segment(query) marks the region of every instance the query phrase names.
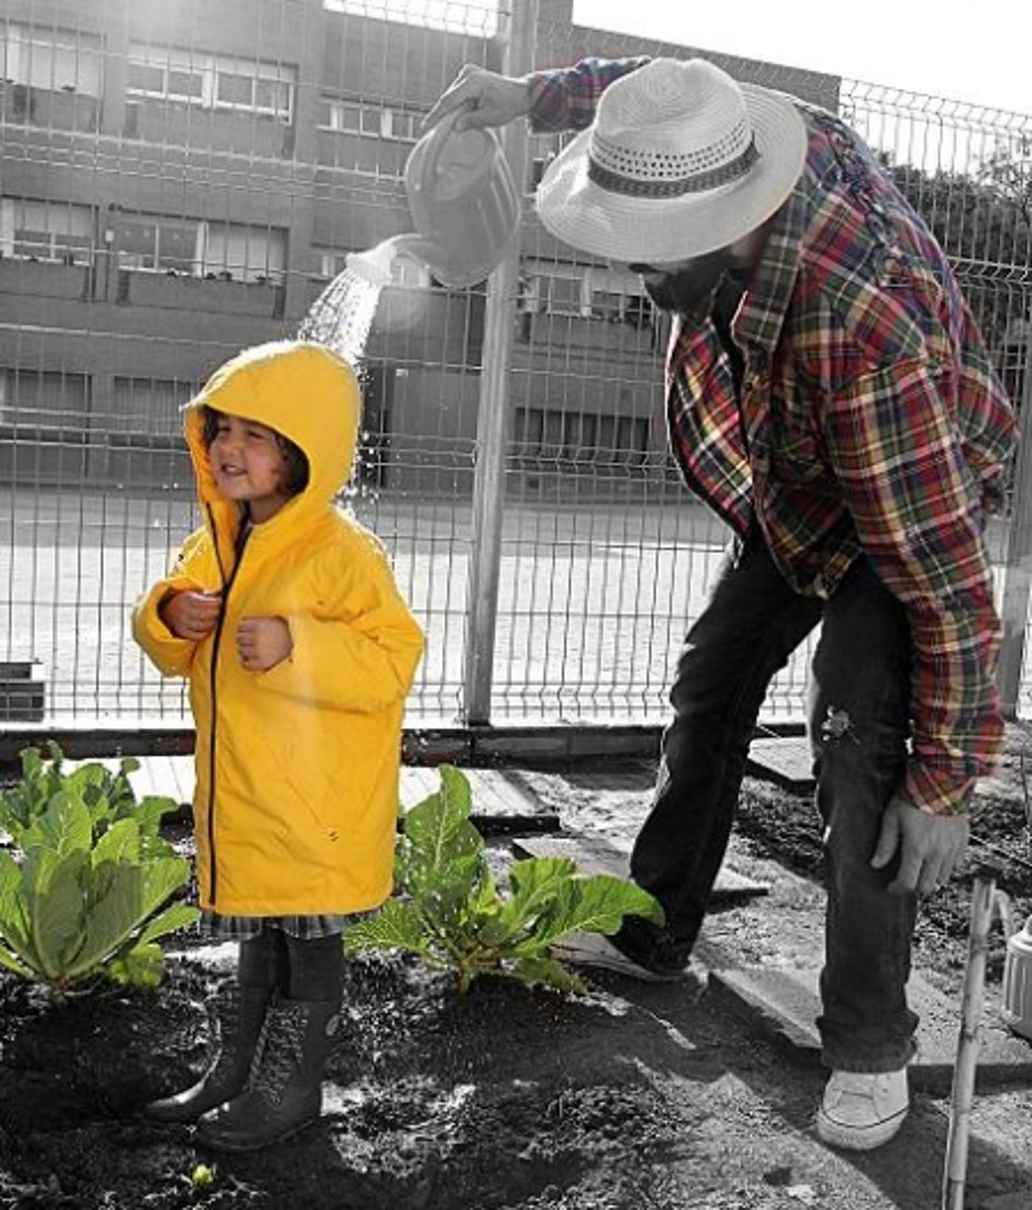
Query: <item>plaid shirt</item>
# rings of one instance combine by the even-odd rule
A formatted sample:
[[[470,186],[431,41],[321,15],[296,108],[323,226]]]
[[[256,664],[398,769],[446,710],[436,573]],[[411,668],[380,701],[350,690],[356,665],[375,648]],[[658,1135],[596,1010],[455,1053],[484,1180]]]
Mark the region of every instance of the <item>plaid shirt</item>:
[[[798,592],[828,598],[861,550],[908,612],[912,642],[912,747],[901,795],[930,814],[962,811],[976,777],[990,772],[1003,733],[994,673],[1001,633],[984,533],[985,516],[1002,506],[1005,471],[1015,440],[1014,416],[979,333],[941,249],[857,135],[832,115],[793,99],[809,131],[806,164],[793,193],[775,216],[762,258],[732,321],[732,338],[745,357],[741,393],[736,392],[728,357],[709,315],[676,319],[667,356],[667,415],[672,449],[689,487],[741,536],[755,516],[783,575]],[[537,131],[588,127],[603,88],[648,60],[588,60],[568,69],[537,73],[531,83],[531,122]]]

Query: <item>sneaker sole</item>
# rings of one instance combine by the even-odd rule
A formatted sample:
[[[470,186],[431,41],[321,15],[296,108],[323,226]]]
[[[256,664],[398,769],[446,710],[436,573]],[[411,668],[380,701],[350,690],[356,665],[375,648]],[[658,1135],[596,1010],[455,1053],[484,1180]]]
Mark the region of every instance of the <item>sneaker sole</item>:
[[[818,1110],[816,1117],[816,1133],[823,1142],[842,1149],[858,1151],[872,1150],[890,1141],[899,1131],[909,1110],[908,1106],[891,1117],[869,1127],[848,1126],[836,1121],[825,1114],[822,1108]]]

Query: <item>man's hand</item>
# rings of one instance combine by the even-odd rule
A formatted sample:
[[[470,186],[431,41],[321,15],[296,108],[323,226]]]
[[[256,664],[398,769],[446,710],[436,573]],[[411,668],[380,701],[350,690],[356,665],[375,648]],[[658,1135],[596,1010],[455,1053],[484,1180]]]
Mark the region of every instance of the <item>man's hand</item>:
[[[896,878],[887,888],[890,893],[900,895],[916,891],[926,895],[947,882],[965,852],[969,835],[969,822],[965,815],[929,815],[899,798],[893,798],[885,810],[880,835],[871,863],[872,868],[882,869],[891,861],[897,849],[901,849],[899,869]]]
[[[221,594],[217,592],[179,591],[167,596],[159,606],[158,613],[164,623],[176,637],[196,642],[200,642],[210,634],[216,625],[221,604]]]
[[[252,671],[267,671],[290,655],[294,646],[287,621],[280,617],[250,617],[242,620],[237,627],[236,642],[240,662],[245,669]]]
[[[529,82],[527,78],[505,76],[474,64],[466,64],[424,119],[422,126],[424,130],[431,128],[449,113],[464,108],[467,112],[455,120],[454,131],[500,126],[528,113],[530,106]]]

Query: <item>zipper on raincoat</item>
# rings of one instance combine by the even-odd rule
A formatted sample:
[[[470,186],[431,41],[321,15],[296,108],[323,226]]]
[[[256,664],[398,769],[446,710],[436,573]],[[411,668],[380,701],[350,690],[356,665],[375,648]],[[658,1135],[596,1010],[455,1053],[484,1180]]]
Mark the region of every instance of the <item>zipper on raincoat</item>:
[[[210,711],[211,717],[209,743],[209,793],[207,826],[209,850],[209,896],[212,911],[216,910],[216,894],[217,880],[215,838],[215,771],[217,716],[217,666],[229,595],[238,572],[251,527],[249,519],[245,518],[235,546],[235,563],[227,578],[218,545],[218,535],[212,510],[209,504],[207,510],[215,550],[223,585],[219,611],[214,632],[210,671]]]

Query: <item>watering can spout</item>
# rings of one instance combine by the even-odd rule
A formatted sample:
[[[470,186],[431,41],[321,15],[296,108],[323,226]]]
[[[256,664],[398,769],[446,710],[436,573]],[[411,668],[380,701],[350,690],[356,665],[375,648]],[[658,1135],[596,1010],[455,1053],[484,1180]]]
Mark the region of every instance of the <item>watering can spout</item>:
[[[363,252],[349,254],[346,259],[346,268],[377,286],[383,287],[392,283],[392,264],[398,256],[404,256],[425,264],[432,268],[444,259],[443,251],[435,241],[413,233],[392,237]]]

